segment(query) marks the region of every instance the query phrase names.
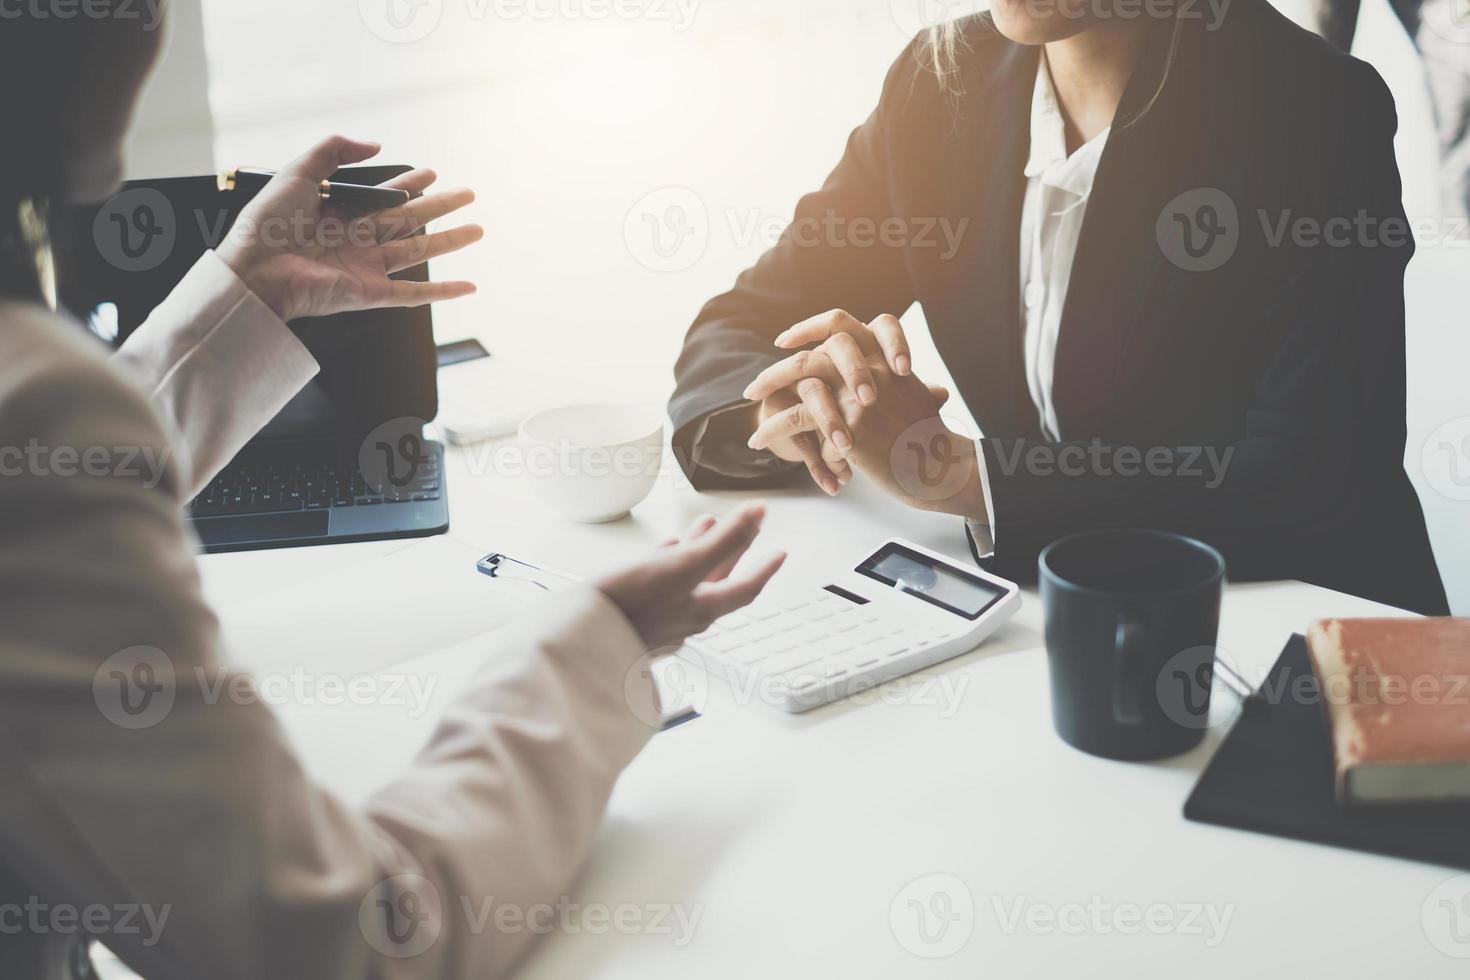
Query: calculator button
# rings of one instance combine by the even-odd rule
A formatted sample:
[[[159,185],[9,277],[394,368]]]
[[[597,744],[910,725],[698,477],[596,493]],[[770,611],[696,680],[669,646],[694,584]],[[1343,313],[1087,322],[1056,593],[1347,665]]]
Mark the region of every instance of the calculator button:
[[[765,605],[758,607],[754,607],[747,610],[747,615],[752,619],[758,621],[768,621],[776,618],[782,615],[782,610],[778,607],[774,605]]]
[[[777,634],[761,642],[760,646],[770,653],[775,654],[784,653],[795,649],[799,644],[789,637]]]
[[[731,652],[729,656],[733,660],[742,665],[749,666],[769,657],[771,652],[759,646],[745,646]]]
[[[884,658],[896,655],[910,649],[910,645],[900,640],[885,638],[870,644],[861,649],[877,658]]]
[[[826,638],[815,646],[816,650],[824,657],[830,656],[841,653],[853,648],[854,644],[850,639],[840,636]]]
[[[726,634],[716,636],[708,640],[704,641],[703,645],[716,653],[727,653],[745,645],[744,641],[733,635]]]
[[[834,615],[835,610],[819,604],[810,606],[803,610],[801,614],[804,620],[808,622],[816,622],[829,619]]]
[[[774,635],[772,630],[768,627],[758,623],[755,623],[740,630],[739,635],[746,640],[753,642],[766,639]]]
[[[818,642],[827,636],[827,630],[820,624],[809,624],[790,631],[787,635],[802,644],[812,644]]]
[[[879,657],[867,647],[862,647],[845,653],[837,658],[840,662],[849,666],[860,668],[876,663]]]
[[[789,652],[770,657],[758,664],[758,669],[762,674],[770,676],[782,674],[808,665],[820,659],[821,655],[811,648],[798,648]]]
[[[744,615],[740,613],[733,613],[723,617],[720,621],[721,625],[728,629],[737,629],[749,625],[751,621]]]

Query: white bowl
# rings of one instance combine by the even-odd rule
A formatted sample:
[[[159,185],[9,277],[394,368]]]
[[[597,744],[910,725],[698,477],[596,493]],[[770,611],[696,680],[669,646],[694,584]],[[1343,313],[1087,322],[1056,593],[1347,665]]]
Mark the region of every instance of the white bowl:
[[[662,414],[646,407],[622,404],[586,404],[561,407],[531,414],[520,425],[520,437],[525,454],[524,469],[538,496],[569,519],[584,523],[602,523],[621,519],[646,498],[656,482],[662,464],[664,425]]]

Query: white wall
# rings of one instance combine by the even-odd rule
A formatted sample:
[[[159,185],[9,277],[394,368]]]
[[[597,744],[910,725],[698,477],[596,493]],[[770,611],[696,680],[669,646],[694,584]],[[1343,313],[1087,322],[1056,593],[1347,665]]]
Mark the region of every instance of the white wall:
[[[128,178],[183,176],[209,173],[214,170],[213,153],[215,136],[208,93],[209,73],[205,49],[201,0],[170,0],[167,27],[170,35],[161,60],[144,93],[129,150]]]
[[[1429,230],[1408,272],[1406,290],[1409,396],[1406,465],[1419,491],[1452,607],[1460,615],[1470,614],[1470,387],[1464,376],[1470,364],[1470,233],[1462,216],[1441,202],[1437,182],[1437,152],[1429,101],[1414,50],[1386,0],[1366,0],[1354,53],[1375,65],[1394,91],[1401,120],[1397,145],[1407,213]]]

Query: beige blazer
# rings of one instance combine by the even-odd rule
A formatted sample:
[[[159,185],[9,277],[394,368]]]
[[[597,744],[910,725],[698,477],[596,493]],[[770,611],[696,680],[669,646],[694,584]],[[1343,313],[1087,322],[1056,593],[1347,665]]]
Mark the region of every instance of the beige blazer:
[[[202,597],[191,537],[179,515],[186,501],[317,371],[315,362],[287,328],[211,252],[113,359],[75,324],[35,306],[0,301],[0,977],[60,979],[81,937],[98,937],[149,980],[489,977],[504,973],[541,930],[502,927],[469,909],[554,905],[582,861],[617,775],[651,736],[641,718],[659,717],[639,638],[615,606],[590,587],[558,596],[557,607],[528,610],[513,638],[486,639],[486,679],[465,689],[417,760],[359,810],[316,787],[260,698],[207,698],[203,685],[177,682],[195,669],[222,670],[218,622]]]

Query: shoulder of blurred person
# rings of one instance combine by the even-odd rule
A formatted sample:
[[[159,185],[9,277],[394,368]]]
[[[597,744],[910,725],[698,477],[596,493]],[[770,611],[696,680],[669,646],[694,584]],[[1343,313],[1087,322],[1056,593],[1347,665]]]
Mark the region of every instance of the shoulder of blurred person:
[[[41,506],[56,504],[56,482],[70,478],[104,478],[154,491],[161,507],[178,508],[177,451],[143,391],[111,361],[107,351],[74,322],[35,303],[0,299],[0,496],[7,500],[0,523],[27,519],[17,508],[27,496]]]

